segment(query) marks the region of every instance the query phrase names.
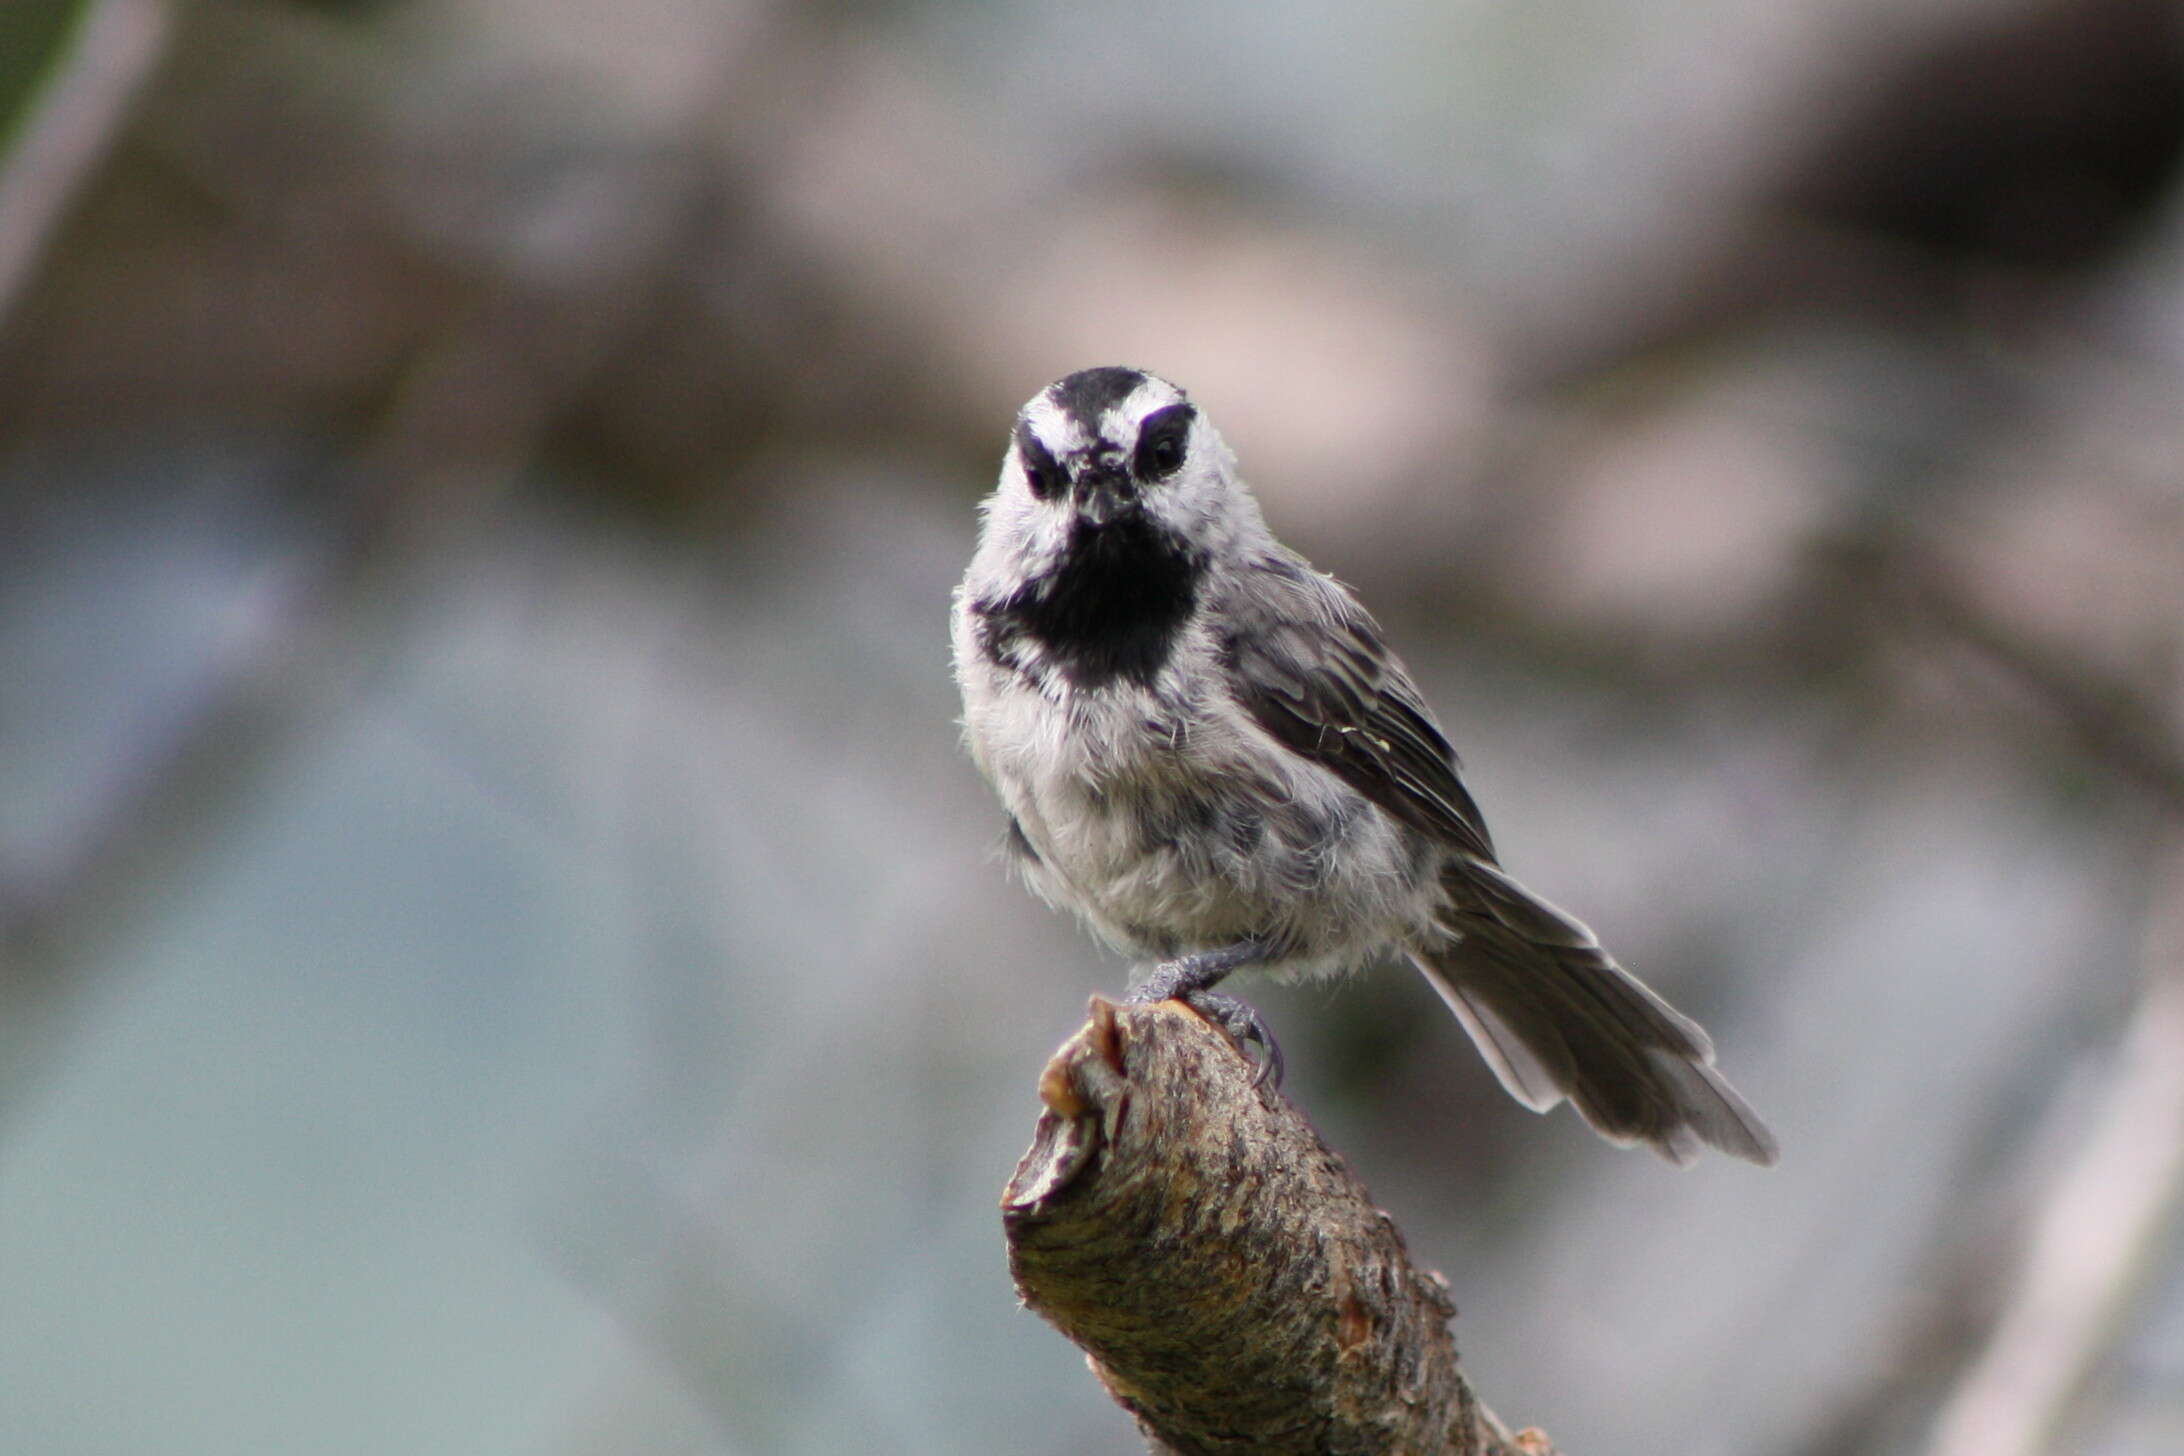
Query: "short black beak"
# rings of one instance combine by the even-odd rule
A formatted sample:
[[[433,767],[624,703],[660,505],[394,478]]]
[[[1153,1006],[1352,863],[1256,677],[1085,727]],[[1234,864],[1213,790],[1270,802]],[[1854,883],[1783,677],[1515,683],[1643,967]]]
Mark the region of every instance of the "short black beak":
[[[1075,479],[1073,489],[1075,503],[1080,518],[1094,526],[1105,526],[1137,510],[1139,499],[1135,483],[1125,468],[1105,465],[1093,465],[1085,468]]]

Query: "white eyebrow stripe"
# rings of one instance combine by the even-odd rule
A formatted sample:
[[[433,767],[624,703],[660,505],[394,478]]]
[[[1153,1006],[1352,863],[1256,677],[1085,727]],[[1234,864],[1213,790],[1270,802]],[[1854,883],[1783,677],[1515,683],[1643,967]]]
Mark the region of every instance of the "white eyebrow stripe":
[[[1183,396],[1176,388],[1158,377],[1148,375],[1130,395],[1103,415],[1100,428],[1105,437],[1125,453],[1134,450],[1142,421],[1156,410],[1181,400]]]
[[[1058,458],[1082,448],[1090,442],[1078,422],[1054,403],[1050,397],[1042,393],[1025,407],[1024,419],[1035,436]]]

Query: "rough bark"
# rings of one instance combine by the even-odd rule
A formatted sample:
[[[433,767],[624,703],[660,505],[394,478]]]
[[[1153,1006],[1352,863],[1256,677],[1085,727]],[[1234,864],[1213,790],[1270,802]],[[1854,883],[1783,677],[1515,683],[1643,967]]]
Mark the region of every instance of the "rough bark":
[[[1397,1227],[1294,1107],[1271,1088],[1253,1086],[1251,1065],[1225,1036],[1178,1003],[1124,1007],[1094,997],[1089,1022],[1054,1055],[1039,1084],[1045,1111],[1002,1200],[1012,1270],[1024,1302],[1087,1352],[1094,1374],[1139,1423],[1155,1453],[1357,1453],[1447,1456],[1550,1456],[1536,1431],[1513,1437],[1475,1399],[1460,1371],[1449,1321],[1455,1310],[1441,1276],[1412,1265]]]

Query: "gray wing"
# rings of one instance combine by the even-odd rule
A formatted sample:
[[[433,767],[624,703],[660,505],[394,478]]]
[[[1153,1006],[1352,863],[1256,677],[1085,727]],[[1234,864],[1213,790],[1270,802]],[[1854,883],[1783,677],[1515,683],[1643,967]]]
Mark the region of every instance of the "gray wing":
[[[1284,746],[1325,768],[1395,819],[1469,856],[1492,863],[1495,855],[1480,812],[1458,775],[1458,761],[1399,659],[1389,650],[1376,623],[1343,586],[1286,554],[1261,561],[1235,612],[1222,646],[1239,701],[1259,725]]]
[[[1399,660],[1390,652],[1370,616],[1337,584],[1291,556],[1259,562],[1228,617],[1234,625],[1224,643],[1239,700],[1261,727],[1285,746],[1330,771],[1396,819],[1459,852],[1443,867],[1446,941],[1415,946],[1412,957],[1457,1015],[1511,1094],[1538,1111],[1568,1097],[1591,1125],[1616,1142],[1646,1141],[1674,1161],[1687,1162],[1702,1142],[1763,1165],[1775,1161],[1777,1144],[1766,1126],[1715,1068],[1707,1034],[1616,964],[1586,926],[1534,895],[1500,870],[1477,807],[1458,777],[1458,763]]]

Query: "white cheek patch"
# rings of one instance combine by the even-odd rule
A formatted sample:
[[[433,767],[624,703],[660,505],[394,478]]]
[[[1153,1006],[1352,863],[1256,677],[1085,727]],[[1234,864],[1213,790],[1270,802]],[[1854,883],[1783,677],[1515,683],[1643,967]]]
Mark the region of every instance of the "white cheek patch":
[[[1014,487],[998,491],[986,500],[987,535],[1005,544],[1005,554],[1017,570],[1028,575],[1040,574],[1061,555],[1067,543],[1070,512],[1034,498],[1020,482]]]

